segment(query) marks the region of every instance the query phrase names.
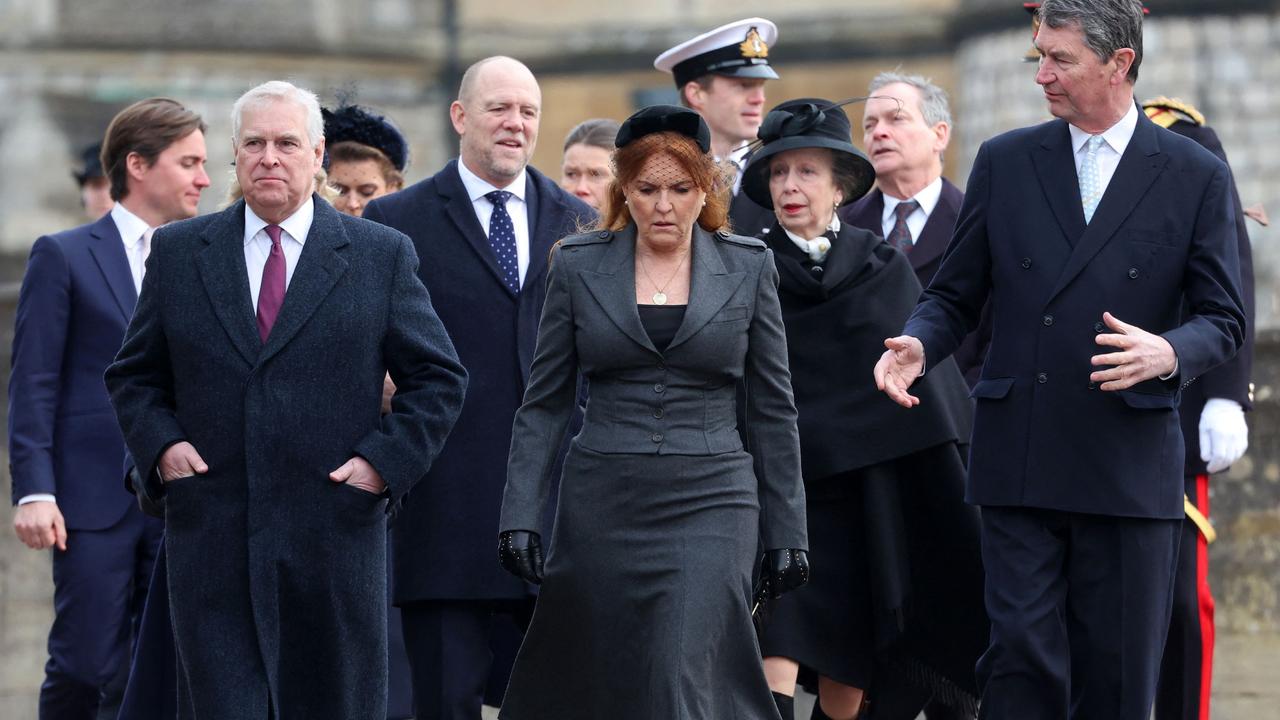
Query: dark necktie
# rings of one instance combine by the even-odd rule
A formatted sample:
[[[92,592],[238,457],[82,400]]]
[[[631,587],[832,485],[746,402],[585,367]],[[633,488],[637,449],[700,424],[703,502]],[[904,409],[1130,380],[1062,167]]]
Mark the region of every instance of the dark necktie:
[[[505,284],[514,292],[519,292],[518,258],[513,223],[505,205],[513,193],[498,190],[489,192],[484,196],[494,205],[490,220],[488,239],[502,272]]]
[[[894,209],[896,221],[888,239],[890,244],[904,253],[909,253],[913,245],[911,234],[907,222],[907,217],[920,207],[918,201],[913,199],[898,204]]]
[[[281,228],[276,225],[267,225],[265,230],[272,242],[271,250],[264,267],[257,308],[257,323],[261,340],[265,343],[277,318],[284,299],[286,280],[286,263],[281,244]]]

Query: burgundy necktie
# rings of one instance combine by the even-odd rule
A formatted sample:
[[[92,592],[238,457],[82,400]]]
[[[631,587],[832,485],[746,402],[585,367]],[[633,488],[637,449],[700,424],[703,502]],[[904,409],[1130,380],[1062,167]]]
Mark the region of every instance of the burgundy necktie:
[[[267,225],[265,230],[272,242],[271,250],[264,267],[257,308],[257,322],[261,340],[265,343],[277,318],[284,299],[286,280],[286,265],[281,243],[281,228],[277,225]]]
[[[896,221],[888,239],[890,244],[904,253],[909,253],[913,246],[912,238],[907,223],[907,217],[913,213],[920,205],[915,199],[898,204],[894,209]]]

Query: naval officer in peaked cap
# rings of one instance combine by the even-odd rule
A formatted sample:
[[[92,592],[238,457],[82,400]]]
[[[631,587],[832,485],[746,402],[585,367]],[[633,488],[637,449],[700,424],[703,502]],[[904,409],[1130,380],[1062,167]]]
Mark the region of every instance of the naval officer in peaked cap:
[[[730,218],[734,233],[750,236],[760,234],[773,225],[773,213],[757,204],[740,191],[740,180],[750,147],[749,143],[755,139],[765,112],[765,81],[779,78],[769,61],[769,53],[777,38],[777,26],[769,20],[754,17],[728,23],[674,46],[658,56],[654,63],[657,69],[672,74],[680,94],[681,103],[698,112],[706,121],[711,131],[712,151],[717,160],[730,165],[733,179]]]

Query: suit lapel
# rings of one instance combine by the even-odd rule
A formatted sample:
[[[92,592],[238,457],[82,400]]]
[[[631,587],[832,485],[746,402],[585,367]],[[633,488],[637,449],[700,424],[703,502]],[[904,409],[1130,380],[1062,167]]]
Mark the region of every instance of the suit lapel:
[[[847,213],[841,213],[841,220],[857,227],[869,230],[879,236],[883,234],[882,219],[884,207],[882,191],[877,188],[865,197],[851,205]]]
[[[689,303],[682,322],[670,344],[667,348],[668,352],[683,343],[705,326],[710,320],[730,299],[745,277],[745,273],[728,273],[715,245],[716,239],[696,224],[693,229]]]
[[[240,201],[221,213],[221,217],[209,225],[204,232],[203,239],[207,246],[196,257],[197,268],[215,313],[237,350],[251,366],[256,364],[261,350],[261,344],[256,325],[256,315],[252,303],[244,255],[244,202]]]
[[[528,209],[528,218],[530,255],[522,289],[532,282],[538,282],[546,267],[552,246],[561,239],[561,222],[567,210],[566,205],[553,188],[546,187],[539,180],[533,169],[529,167],[527,171],[526,190],[526,205]]]
[[[1085,225],[1078,181],[1068,127],[1064,120],[1048,124],[1039,148],[1034,152],[1033,161],[1041,187],[1067,243],[1074,246],[1084,231]]]
[[[946,249],[952,237],[959,209],[953,202],[949,191],[950,185],[944,178],[942,191],[937,204],[929,215],[917,241],[908,256],[913,269],[918,269],[936,260]]]
[[[506,293],[514,299],[515,295],[506,284],[505,277],[498,263],[485,231],[481,226],[475,212],[474,206],[458,172],[457,164],[461,161],[455,158],[446,168],[437,187],[447,214],[455,226],[457,232],[464,238],[483,264]]]
[[[295,270],[287,288],[283,304],[258,362],[264,362],[277,353],[296,335],[346,271],[348,264],[337,251],[350,242],[337,211],[317,196],[313,196],[314,217]]]
[[[96,241],[90,245],[90,251],[102,274],[110,291],[127,323],[131,318],[136,304],[137,296],[127,255],[117,228],[109,212],[91,226],[90,232]]]
[[[611,321],[632,340],[654,353],[658,352],[641,323],[636,305],[635,292],[635,225],[631,225],[615,233],[595,271],[584,270],[579,273],[588,290]]]
[[[1138,123],[1133,136],[1112,177],[1091,221],[1076,244],[1048,299],[1052,300],[1078,274],[1112,237],[1138,204],[1162,171],[1169,157],[1160,152],[1155,126],[1143,113],[1138,112]],[[1072,195],[1080,206],[1078,187]],[[1083,224],[1083,210],[1079,218]]]

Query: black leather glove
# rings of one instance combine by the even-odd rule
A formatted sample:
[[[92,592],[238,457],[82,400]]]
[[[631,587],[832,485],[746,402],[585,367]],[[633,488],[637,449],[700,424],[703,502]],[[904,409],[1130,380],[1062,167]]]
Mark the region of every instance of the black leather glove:
[[[500,533],[498,552],[501,565],[508,572],[532,584],[540,585],[543,578],[543,552],[539,534],[534,532],[521,530],[512,530]]]
[[[762,563],[761,583],[757,601],[768,599],[776,600],[785,593],[797,589],[808,582],[810,569],[806,551],[801,549],[774,549],[765,551]]]

